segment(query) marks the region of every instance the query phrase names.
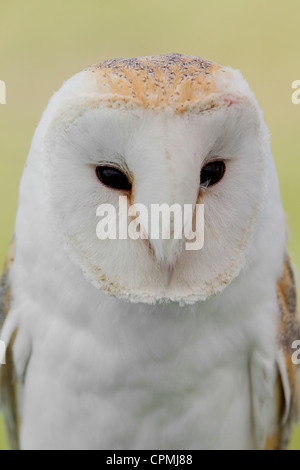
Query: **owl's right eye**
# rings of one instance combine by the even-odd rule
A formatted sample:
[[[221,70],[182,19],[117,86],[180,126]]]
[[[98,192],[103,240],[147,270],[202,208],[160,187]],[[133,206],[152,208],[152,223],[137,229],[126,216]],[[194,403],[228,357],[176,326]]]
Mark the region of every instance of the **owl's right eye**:
[[[98,166],[96,169],[97,176],[101,183],[110,188],[120,190],[132,190],[132,185],[129,180],[127,176],[120,170],[114,167],[108,166]]]

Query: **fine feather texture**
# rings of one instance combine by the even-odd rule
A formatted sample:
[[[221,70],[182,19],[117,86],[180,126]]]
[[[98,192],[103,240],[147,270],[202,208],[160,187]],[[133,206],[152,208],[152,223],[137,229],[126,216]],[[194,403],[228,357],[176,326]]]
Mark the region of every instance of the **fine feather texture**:
[[[285,390],[286,415],[295,396],[282,356],[281,345],[277,340],[281,311],[277,285],[283,274],[286,241],[284,219],[277,176],[270,148],[268,132],[256,100],[240,73],[200,59],[168,54],[162,57],[109,62],[90,68],[71,78],[51,100],[36,131],[22,180],[16,226],[16,254],[9,276],[12,293],[10,309],[2,330],[2,338],[8,345],[16,330],[13,348],[14,365],[18,382],[19,410],[21,417],[20,444],[22,449],[41,448],[129,449],[264,448],[267,439],[281,426],[274,400],[279,369]],[[154,203],[205,204],[205,242],[202,250],[193,252],[184,251],[180,240],[98,240],[96,236],[96,210],[100,203],[110,203],[118,208],[118,193],[99,184],[94,170],[102,161],[128,168],[133,177],[133,190],[128,202],[150,205]],[[204,190],[198,189],[201,167],[217,157],[225,161],[227,171],[220,183]],[[149,100],[138,100],[145,78],[141,63],[151,68],[148,82]],[[198,99],[194,99],[191,82],[196,73],[199,78],[196,89],[203,87]],[[174,267],[172,279],[166,284],[162,265]],[[170,87],[162,103],[158,104],[162,84]],[[167,80],[173,72],[182,78],[175,83]],[[177,110],[179,96],[184,106]]]

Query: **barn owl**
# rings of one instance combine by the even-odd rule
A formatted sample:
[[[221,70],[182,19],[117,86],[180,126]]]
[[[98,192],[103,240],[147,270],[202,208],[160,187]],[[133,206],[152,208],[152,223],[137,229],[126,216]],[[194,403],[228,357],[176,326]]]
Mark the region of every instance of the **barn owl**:
[[[20,187],[20,196],[14,235],[3,274],[1,293],[1,339],[6,345],[6,363],[1,368],[1,395],[8,434],[13,449],[279,449],[287,446],[297,410],[297,372],[292,360],[292,342],[299,338],[294,278],[286,247],[285,222],[278,181],[270,147],[268,131],[256,99],[240,72],[201,58],[175,54],[109,60],[85,69],[68,80],[52,98],[35,133]],[[132,205],[143,204],[147,209],[153,204],[205,205],[203,249],[189,251],[184,248],[183,240],[145,237],[137,239],[99,239],[96,235],[97,209],[102,203],[118,207],[121,195]]]

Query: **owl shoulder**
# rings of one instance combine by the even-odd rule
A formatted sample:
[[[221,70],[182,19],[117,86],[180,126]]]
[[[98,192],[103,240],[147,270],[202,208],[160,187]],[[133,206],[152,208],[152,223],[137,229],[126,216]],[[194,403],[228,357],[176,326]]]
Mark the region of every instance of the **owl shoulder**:
[[[290,258],[287,254],[285,257],[282,277],[277,281],[277,294],[279,313],[280,314],[277,335],[277,340],[279,355],[282,359],[278,361],[278,376],[275,388],[274,398],[275,402],[278,420],[278,428],[275,434],[269,437],[266,444],[266,449],[286,449],[289,443],[293,425],[298,418],[298,413],[300,393],[300,380],[299,369],[292,359],[293,351],[292,345],[294,341],[300,339],[300,334],[299,321],[297,307],[295,280]]]
[[[0,393],[2,409],[5,420],[9,442],[12,449],[19,449],[19,422],[17,408],[17,381],[13,358],[13,346],[17,332],[16,330],[12,336],[9,344],[6,348],[6,363],[0,366]],[[14,262],[15,244],[15,240],[13,239],[10,245],[4,267],[0,285],[0,330],[2,330],[3,325],[10,309],[12,295],[9,277],[10,270]]]

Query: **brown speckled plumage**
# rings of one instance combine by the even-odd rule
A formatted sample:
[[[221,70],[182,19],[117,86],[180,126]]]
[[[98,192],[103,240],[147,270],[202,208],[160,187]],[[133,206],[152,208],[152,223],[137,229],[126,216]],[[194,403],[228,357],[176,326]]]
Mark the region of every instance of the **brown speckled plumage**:
[[[171,107],[174,112],[179,113],[183,112],[194,102],[204,99],[214,92],[216,87],[213,76],[222,68],[218,64],[202,58],[177,54],[164,54],[166,55],[144,57],[129,59],[113,59],[92,66],[86,69],[96,74],[97,81],[100,93],[109,96],[116,101],[118,97],[124,101],[134,102],[145,108],[160,109]]]
[[[17,401],[17,381],[13,358],[13,345],[17,332],[15,331],[6,350],[6,363],[0,367],[0,392],[1,402],[6,423],[8,437],[10,445],[12,449],[19,449],[19,423]],[[9,272],[14,261],[15,241],[13,240],[10,246],[6,261],[5,263],[0,286],[0,330],[2,327],[5,319],[9,311],[11,300],[11,290],[9,280]]]
[[[294,276],[288,255],[285,260],[283,276],[278,282],[277,287],[277,294],[281,316],[281,323],[279,333],[279,342],[285,354],[292,354],[291,343],[295,340],[300,338],[299,326],[297,312],[296,292]]]
[[[10,296],[10,289],[8,275],[14,259],[14,255],[15,243],[13,239],[10,247],[5,263],[3,270],[0,286],[0,327],[2,326],[6,316],[9,308]]]
[[[289,443],[293,424],[297,419],[298,415],[299,397],[299,380],[297,368],[292,361],[292,355],[294,351],[292,348],[293,341],[300,339],[299,322],[297,311],[296,293],[294,276],[289,257],[287,254],[284,264],[283,275],[277,284],[277,295],[280,314],[280,320],[278,332],[278,344],[284,355],[285,362],[288,378],[291,394],[291,403],[290,412],[286,423],[272,436],[268,440],[266,448],[270,450],[286,449]],[[282,416],[282,411],[284,407],[284,397],[283,388],[280,380],[278,380],[276,386],[275,400],[278,414],[278,421]]]

